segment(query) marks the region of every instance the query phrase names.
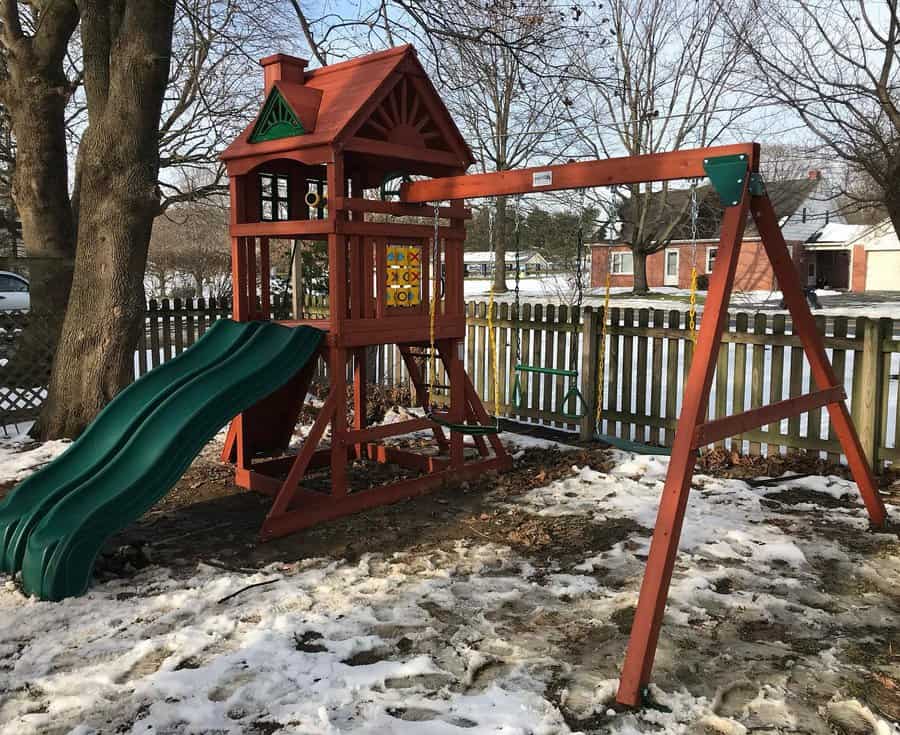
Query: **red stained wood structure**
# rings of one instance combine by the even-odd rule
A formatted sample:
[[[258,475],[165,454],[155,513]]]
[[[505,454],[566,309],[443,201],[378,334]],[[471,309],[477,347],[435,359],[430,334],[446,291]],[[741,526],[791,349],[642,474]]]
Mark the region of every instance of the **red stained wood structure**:
[[[743,164],[737,192],[728,204],[684,398],[617,697],[624,704],[637,707],[650,677],[698,451],[705,444],[825,405],[874,527],[886,523],[885,509],[812,316],[758,172],[760,147],[753,143],[465,176],[473,156],[411,49],[406,46],[308,72],[305,61],[278,54],[263,60],[267,96],[279,95],[281,119],[254,121],[223,154],[231,181],[234,318],[240,320],[270,318],[269,249],[271,238],[321,239],[328,242],[330,316],[313,322],[297,316],[283,325],[313,324],[327,332],[322,351],[331,383],[328,396],[298,453],[286,451],[314,370],[306,365],[287,386],[232,421],[223,456],[235,465],[237,483],[275,498],[262,530],[263,539],[280,536],[324,520],[421,493],[448,480],[509,468],[512,463],[497,436],[477,437],[470,457],[464,449],[462,436],[422,417],[374,428],[366,423],[366,347],[398,343],[421,406],[432,403],[420,356],[433,342],[427,306],[431,297],[429,280],[422,277],[414,302],[401,307],[390,295],[388,258],[401,247],[421,258],[421,274],[428,274],[432,250],[438,254],[445,285],[437,309],[434,344],[449,381],[449,421],[490,424],[490,420],[463,366],[461,355],[465,329],[462,259],[466,198],[704,177],[709,160],[736,156]],[[753,216],[810,365],[815,388],[810,394],[708,422],[708,400],[746,221]],[[347,462],[359,459],[399,464],[416,474],[388,485],[352,492],[347,481]],[[402,185],[398,203],[363,196],[392,172],[432,177]],[[435,438],[435,452],[419,453],[384,442],[392,436],[428,428]],[[309,472],[330,468],[330,490],[324,493],[302,485]],[[348,366],[352,366],[353,400],[352,422],[348,417]],[[438,234],[434,236],[430,203],[440,203]],[[307,190],[325,197],[325,204],[305,201]],[[419,224],[393,218],[424,217]],[[319,446],[330,427],[330,445]]]
[[[758,178],[759,148],[757,144],[736,145],[501,172],[410,183],[402,188],[401,198],[407,203],[621,184],[705,177],[707,161],[737,156],[747,163],[736,179],[741,185],[735,201],[727,203],[721,236],[684,397],[641,590],[618,689],[617,701],[628,706],[638,706],[650,678],[689,494],[692,474],[700,447],[753,428],[825,406],[874,527],[882,527],[887,515],[845,402],[845,394],[832,369],[762,181]],[[816,389],[808,394],[708,422],[708,400],[723,332],[727,324],[729,300],[747,217],[752,216],[771,262],[810,366]],[[752,174],[759,184],[751,195]]]
[[[420,355],[431,348],[430,314],[432,253],[437,252],[446,285],[436,306],[435,349],[448,378],[449,404],[445,412],[454,423],[487,423],[489,419],[464,370],[460,354],[465,332],[462,258],[465,221],[470,215],[460,203],[438,209],[438,243],[434,242],[434,208],[365,196],[394,172],[435,177],[459,175],[473,162],[472,154],[409,45],[308,72],[305,60],[278,54],[263,59],[266,100],[257,119],[222,153],[230,179],[234,319],[241,321],[271,319],[270,244],[275,239],[327,241],[330,316],[323,320],[299,316],[279,322],[287,326],[310,325],[326,332],[321,351],[330,382],[327,398],[298,452],[288,450],[316,365],[304,366],[290,383],[231,422],[222,458],[235,465],[236,484],[274,497],[261,533],[263,539],[275,538],[332,518],[419,494],[445,483],[511,467],[511,458],[495,436],[466,450],[461,432],[448,432],[425,417],[382,426],[368,426],[366,414],[366,349],[385,344],[398,344],[413,380],[419,405],[430,406],[432,399]],[[404,480],[353,491],[347,472],[348,463],[359,460],[396,464],[408,471]],[[392,298],[390,256],[399,250],[415,260],[415,303],[399,306]],[[400,448],[385,440],[425,428],[434,436],[434,447],[422,451]],[[309,486],[309,474],[328,470],[328,491]],[[352,411],[348,405],[348,383],[352,385]]]

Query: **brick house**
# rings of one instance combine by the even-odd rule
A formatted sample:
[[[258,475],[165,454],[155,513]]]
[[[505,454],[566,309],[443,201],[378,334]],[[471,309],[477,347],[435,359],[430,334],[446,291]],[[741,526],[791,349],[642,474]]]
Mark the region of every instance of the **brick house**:
[[[696,242],[692,242],[687,190],[669,191],[667,201],[667,211],[681,213],[680,220],[672,230],[673,236],[664,247],[647,257],[647,280],[650,288],[666,286],[689,289],[692,265],[696,266],[699,276],[711,274],[718,247],[720,225],[724,212],[717,194],[710,185],[697,187],[698,211]],[[821,274],[809,268],[805,244],[816,233],[828,224],[846,224],[844,217],[836,212],[833,193],[817,171],[811,171],[807,178],[767,184],[767,189],[786,240],[804,284],[818,285]],[[590,244],[591,260],[591,287],[604,287],[608,269],[613,287],[633,287],[633,260],[627,237],[627,227],[622,227],[626,232],[612,239],[600,239]],[[737,267],[734,289],[747,291],[775,290],[777,286],[759,235],[751,218],[747,225]],[[844,281],[849,278],[849,256],[846,263],[837,263],[832,269],[845,273]],[[816,258],[816,266],[821,260],[824,268],[825,258]]]

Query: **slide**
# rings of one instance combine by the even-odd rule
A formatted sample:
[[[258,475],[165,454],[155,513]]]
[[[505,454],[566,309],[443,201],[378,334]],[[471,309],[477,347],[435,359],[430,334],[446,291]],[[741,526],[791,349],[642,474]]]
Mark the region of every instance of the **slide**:
[[[310,327],[286,328],[270,323],[238,323],[223,321],[187,352],[151,372],[117,397],[68,451],[31,479],[31,491],[21,494],[25,481],[0,508],[4,568],[21,569],[25,591],[45,599],[56,600],[83,593],[89,583],[94,561],[106,539],[141,516],[167,492],[188,467],[194,457],[227,421],[288,382],[317,353],[323,333]],[[153,377],[166,370],[164,377]]]
[[[54,504],[102,468],[132,434],[135,429],[166,396],[189,380],[223,359],[260,325],[254,322],[241,323],[220,319],[191,348],[153,370],[121,391],[101,412],[70,447],[54,461],[28,477],[0,502],[0,570],[13,574],[20,570],[27,540],[35,525]]]

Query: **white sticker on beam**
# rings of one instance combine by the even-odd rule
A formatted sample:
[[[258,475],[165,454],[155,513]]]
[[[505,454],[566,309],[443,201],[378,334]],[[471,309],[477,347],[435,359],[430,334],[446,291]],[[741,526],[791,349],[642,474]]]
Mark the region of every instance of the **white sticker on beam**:
[[[543,187],[552,185],[552,171],[540,171],[532,173],[532,187]]]

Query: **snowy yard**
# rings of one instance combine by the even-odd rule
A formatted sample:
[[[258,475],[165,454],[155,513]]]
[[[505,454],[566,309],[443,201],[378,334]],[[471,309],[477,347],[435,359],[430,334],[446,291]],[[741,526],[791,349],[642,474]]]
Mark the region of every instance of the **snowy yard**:
[[[85,597],[54,604],[25,599],[10,578],[0,579],[0,733],[480,733],[547,735],[558,733],[665,733],[832,732],[897,735],[900,700],[900,547],[896,533],[871,533],[853,484],[837,476],[804,478],[765,488],[736,479],[696,475],[653,679],[652,706],[636,713],[614,707],[613,698],[666,466],[666,459],[562,447],[505,434],[518,451],[514,472],[344,520],[260,547],[253,536],[265,503],[233,489],[216,459],[221,435],[201,456],[173,494],[200,493],[189,503],[164,504],[112,544],[101,577]],[[0,454],[3,488],[59,451],[59,445],[24,449],[8,441]]]
[[[868,293],[856,294],[839,291],[819,289],[816,293],[822,306],[814,312],[830,317],[844,316],[900,319],[900,293]],[[575,298],[574,279],[571,274],[551,273],[538,278],[523,278],[520,283],[520,298],[534,302],[572,304]],[[646,298],[629,296],[632,288],[614,287],[610,289],[612,307],[627,308],[674,309],[688,311],[689,290],[672,287],[654,287],[650,296]],[[768,312],[787,313],[786,309],[780,307],[781,291],[734,291],[730,300],[731,312],[753,312],[759,310]],[[488,300],[491,280],[468,278],[464,283],[466,300]],[[596,307],[602,306],[605,298],[605,288],[585,287],[584,304]],[[498,302],[513,300],[514,279],[510,276],[507,280],[509,293],[495,297]],[[699,294],[698,309],[702,312],[705,291]]]

